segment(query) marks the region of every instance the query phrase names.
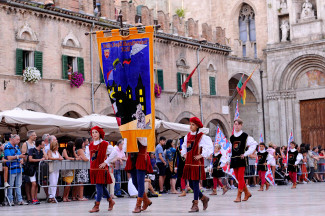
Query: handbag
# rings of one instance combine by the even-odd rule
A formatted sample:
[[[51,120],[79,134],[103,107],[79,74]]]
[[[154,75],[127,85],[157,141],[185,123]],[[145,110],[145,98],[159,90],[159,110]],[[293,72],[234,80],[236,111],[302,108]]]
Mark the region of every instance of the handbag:
[[[35,172],[36,172],[36,168],[33,164],[29,162],[29,157],[28,155],[27,160],[23,167],[24,171],[24,175],[31,176],[29,177],[34,176]]]

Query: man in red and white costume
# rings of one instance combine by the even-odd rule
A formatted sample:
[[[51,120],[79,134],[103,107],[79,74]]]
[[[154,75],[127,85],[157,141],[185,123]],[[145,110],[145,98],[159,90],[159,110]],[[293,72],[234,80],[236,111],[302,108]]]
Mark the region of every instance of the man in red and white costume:
[[[150,157],[147,151],[147,138],[145,137],[139,137],[137,141],[138,148],[139,152],[135,152],[129,153],[128,158],[126,164],[125,171],[129,172],[131,174],[133,186],[134,185],[138,191],[138,196],[135,208],[132,212],[135,213],[140,213],[141,211],[145,211],[152,203],[145,192],[145,175],[153,172],[152,165],[151,167]]]
[[[241,202],[241,195],[244,190],[245,196],[243,201],[247,201],[252,195],[248,190],[244,180],[245,168],[248,164],[248,156],[253,153],[256,148],[258,144],[253,138],[246,133],[242,131],[243,121],[239,118],[234,121],[234,134],[230,137],[230,141],[232,145],[232,150],[230,162],[230,168],[234,168],[235,175],[238,181],[238,189],[237,198],[233,202]]]
[[[96,184],[96,188],[97,194],[95,204],[93,208],[88,212],[93,213],[99,211],[99,207],[103,194],[106,195],[109,206],[108,211],[112,210],[115,203],[110,196],[106,188],[107,184],[111,184],[112,180],[110,176],[107,164],[104,162],[107,158],[108,149],[109,147],[109,143],[103,140],[105,135],[105,133],[102,128],[96,126],[91,129],[91,134],[94,141],[89,144],[90,158],[90,178],[91,184]]]
[[[203,125],[199,118],[193,116],[190,120],[190,128],[191,132],[186,136],[184,138],[184,142],[182,146],[181,155],[186,159],[182,178],[189,180],[190,186],[194,192],[194,199],[192,202],[193,204],[191,209],[189,212],[199,212],[198,201],[199,197],[203,204],[203,210],[206,210],[208,206],[209,198],[202,194],[199,188],[199,180],[205,180],[206,178],[204,166],[204,158],[208,158],[213,152],[213,144],[211,138],[203,134],[200,128],[203,128]]]

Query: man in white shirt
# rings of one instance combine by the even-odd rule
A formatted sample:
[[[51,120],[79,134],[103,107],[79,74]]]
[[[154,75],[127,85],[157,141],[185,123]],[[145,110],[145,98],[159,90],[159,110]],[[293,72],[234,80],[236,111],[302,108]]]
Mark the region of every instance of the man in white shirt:
[[[50,150],[50,146],[49,139],[50,135],[48,134],[43,134],[42,138],[42,142],[43,141],[45,145],[44,150],[47,154],[48,150]]]
[[[230,137],[230,141],[232,145],[232,150],[230,162],[230,168],[234,168],[235,175],[238,181],[238,189],[237,198],[233,202],[241,202],[241,195],[243,191],[245,193],[245,197],[242,201],[247,201],[252,195],[248,190],[244,178],[245,172],[245,168],[248,164],[248,156],[253,153],[257,145],[258,145],[256,141],[246,133],[242,131],[243,121],[239,118],[234,121],[234,134]]]

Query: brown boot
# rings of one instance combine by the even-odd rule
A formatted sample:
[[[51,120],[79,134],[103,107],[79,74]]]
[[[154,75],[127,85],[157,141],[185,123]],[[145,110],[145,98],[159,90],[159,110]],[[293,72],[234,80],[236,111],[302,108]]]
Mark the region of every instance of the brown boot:
[[[264,191],[264,186],[265,185],[261,184],[260,189],[257,191]]]
[[[143,198],[138,197],[137,200],[135,208],[132,212],[135,213],[140,213],[141,211],[141,205],[143,201]]]
[[[267,181],[266,184],[266,191],[269,189],[270,185]]]
[[[246,201],[253,195],[248,191],[247,186],[245,186],[243,192],[244,190],[245,195],[244,199],[241,201]]]
[[[297,183],[293,183],[293,184],[291,188],[292,189],[296,189],[296,187]]]
[[[215,189],[212,190],[214,191],[210,194],[208,195],[217,195],[217,190]]]
[[[146,193],[144,193],[143,198],[143,203],[141,211],[145,211],[148,207],[149,206],[153,203],[152,202],[148,197]]]
[[[190,213],[194,212],[198,212],[199,210],[198,204],[198,200],[193,200],[192,203],[193,203],[190,212],[189,210]]]
[[[233,201],[236,202],[241,202],[241,195],[243,191],[238,189],[237,196],[235,200]]]
[[[115,206],[115,201],[112,200],[112,197],[108,198],[107,200],[109,203],[108,211],[114,210],[113,209],[114,204]]]
[[[223,194],[221,195],[224,195],[228,190],[227,186],[225,186],[227,185],[223,186],[222,190],[223,188]]]
[[[100,202],[95,202],[95,203],[94,207],[90,210],[89,209],[89,213],[99,212],[99,208]]]
[[[203,204],[203,210],[206,210],[208,206],[209,199],[210,198],[204,195],[201,197],[201,200]]]
[[[184,190],[182,190],[182,193],[177,197],[182,197],[186,196],[186,191]]]

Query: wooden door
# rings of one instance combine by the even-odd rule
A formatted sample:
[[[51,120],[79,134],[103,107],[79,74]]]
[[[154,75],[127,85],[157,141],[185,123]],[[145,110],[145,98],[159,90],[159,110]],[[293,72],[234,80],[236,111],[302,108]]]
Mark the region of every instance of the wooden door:
[[[301,122],[302,142],[305,143],[309,143],[312,147],[321,145],[323,149],[324,147],[325,149],[325,98],[321,99],[301,101],[300,102],[300,112]]]

